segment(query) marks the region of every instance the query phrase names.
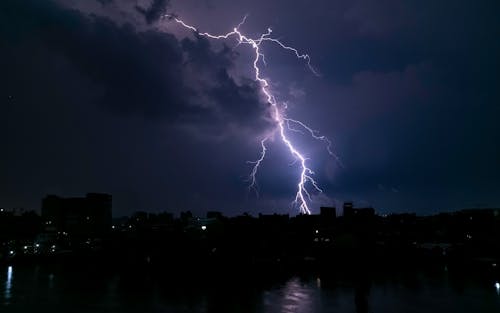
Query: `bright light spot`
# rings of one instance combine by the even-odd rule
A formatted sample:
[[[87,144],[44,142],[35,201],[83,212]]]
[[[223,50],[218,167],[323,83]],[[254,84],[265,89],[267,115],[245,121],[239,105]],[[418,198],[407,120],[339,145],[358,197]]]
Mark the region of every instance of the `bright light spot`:
[[[54,245],[53,244],[51,248],[54,249],[57,247]]]
[[[495,285],[495,287],[498,293],[500,290],[500,283],[498,282],[496,282]]]
[[[3,207],[1,210],[0,208],[0,212],[4,212],[4,211]]]
[[[9,252],[10,255],[13,255],[14,253],[13,249],[12,251],[11,249]]]
[[[38,248],[40,245],[37,243],[34,245]]]
[[[11,297],[12,279],[13,270],[12,266],[9,266],[7,270],[7,279],[5,285],[5,291],[4,295],[6,300],[9,300]]]
[[[204,225],[202,226],[201,227],[202,230],[206,230],[208,228]]]
[[[115,226],[113,224],[112,229],[115,229]]]
[[[319,230],[315,230],[315,233],[318,234],[319,232]]]
[[[29,248],[26,246],[23,247],[25,251],[26,250]]]

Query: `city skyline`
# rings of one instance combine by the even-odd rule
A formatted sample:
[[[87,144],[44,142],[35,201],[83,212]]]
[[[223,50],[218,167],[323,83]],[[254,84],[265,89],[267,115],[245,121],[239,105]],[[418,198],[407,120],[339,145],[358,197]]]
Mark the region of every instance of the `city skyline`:
[[[13,216],[33,215],[33,213],[43,217],[46,206],[57,207],[57,208],[76,212],[82,216],[87,215],[86,210],[92,214],[108,214],[112,219],[117,220],[127,217],[132,217],[137,214],[167,214],[177,218],[187,214],[193,217],[207,217],[214,214],[221,217],[225,217],[229,218],[247,216],[247,217],[272,216],[285,216],[294,217],[311,215],[312,216],[330,216],[335,211],[334,217],[338,217],[345,216],[345,210],[368,212],[372,215],[382,217],[405,215],[412,215],[422,217],[428,217],[437,216],[443,214],[454,214],[462,212],[472,212],[477,210],[478,214],[488,211],[495,212],[496,217],[500,211],[500,208],[491,206],[481,206],[465,207],[447,210],[437,210],[433,212],[421,212],[413,211],[408,208],[403,208],[398,211],[389,211],[361,203],[350,201],[337,201],[333,204],[329,205],[325,205],[315,208],[309,213],[281,210],[276,211],[260,210],[252,210],[248,211],[240,210],[232,210],[229,212],[220,211],[217,207],[195,208],[180,208],[174,209],[170,208],[144,209],[137,208],[125,213],[120,210],[113,209],[113,195],[107,193],[97,192],[87,192],[84,194],[67,196],[51,194],[46,194],[40,201],[40,207],[36,208],[12,207],[10,208],[0,207],[0,213],[9,214]],[[109,202],[102,212],[103,208],[102,204],[96,205],[100,202],[89,202],[89,199],[98,199],[104,197]]]

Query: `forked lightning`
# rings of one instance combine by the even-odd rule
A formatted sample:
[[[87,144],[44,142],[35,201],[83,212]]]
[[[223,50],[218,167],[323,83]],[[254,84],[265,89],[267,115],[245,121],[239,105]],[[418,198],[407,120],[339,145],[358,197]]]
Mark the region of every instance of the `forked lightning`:
[[[311,60],[309,54],[302,54],[296,49],[286,45],[279,40],[271,37],[272,29],[268,28],[266,32],[256,39],[248,37],[241,32],[240,28],[246,21],[246,16],[232,31],[225,34],[215,35],[205,32],[201,32],[197,28],[186,23],[177,17],[172,15],[166,15],[167,18],[173,20],[184,27],[196,33],[197,35],[218,40],[223,40],[233,38],[237,40],[238,45],[245,44],[250,46],[256,54],[253,60],[253,68],[255,75],[255,80],[260,84],[261,90],[272,109],[271,113],[274,120],[278,126],[275,131],[261,140],[261,151],[259,159],[255,161],[249,161],[253,166],[249,179],[250,184],[249,187],[257,190],[257,182],[256,177],[259,168],[266,156],[267,148],[266,144],[276,132],[291,154],[300,165],[300,176],[297,186],[297,190],[293,204],[298,207],[301,213],[306,214],[312,214],[307,201],[312,201],[311,194],[307,189],[308,185],[318,192],[323,192],[313,177],[314,173],[307,165],[307,159],[294,145],[291,140],[287,135],[287,130],[293,131],[297,131],[297,128],[293,128],[289,125],[293,124],[309,133],[313,139],[319,140],[325,142],[328,153],[338,161],[338,157],[333,153],[330,140],[326,137],[322,135],[318,135],[317,132],[302,122],[294,119],[287,118],[285,114],[286,110],[286,105],[282,104],[280,105],[270,89],[268,80],[261,76],[260,64],[266,64],[265,57],[261,49],[262,42],[270,42],[276,44],[281,48],[291,52],[299,59],[305,60],[309,69],[316,75],[319,75],[311,65]]]

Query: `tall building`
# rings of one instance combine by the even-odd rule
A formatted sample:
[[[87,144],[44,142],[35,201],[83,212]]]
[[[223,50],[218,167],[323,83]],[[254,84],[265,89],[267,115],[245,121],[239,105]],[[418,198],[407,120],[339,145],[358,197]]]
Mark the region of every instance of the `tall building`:
[[[322,207],[324,206],[320,207],[320,215],[322,219],[334,219],[337,217],[336,208],[337,207]]]
[[[41,213],[45,231],[49,232],[66,233],[76,237],[82,236],[89,237],[100,237],[108,233],[111,228],[112,220],[112,196],[108,194],[93,193],[89,193],[84,197],[79,197],[65,198],[53,195],[46,196],[42,201],[42,208]]]

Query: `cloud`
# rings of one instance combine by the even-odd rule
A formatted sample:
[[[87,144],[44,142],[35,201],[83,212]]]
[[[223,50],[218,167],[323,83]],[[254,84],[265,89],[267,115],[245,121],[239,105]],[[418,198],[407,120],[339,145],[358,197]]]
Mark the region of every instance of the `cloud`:
[[[226,47],[216,48],[203,38],[190,37],[181,40],[170,34],[151,29],[141,30],[129,24],[63,7],[52,1],[0,1],[0,59],[1,75],[0,138],[2,154],[0,158],[0,178],[2,205],[29,205],[36,209],[43,193],[48,192],[75,195],[92,190],[112,192],[117,198],[118,211],[132,204],[120,202],[120,196],[137,193],[137,205],[143,208],[191,205],[188,190],[194,186],[208,201],[221,202],[230,193],[233,200],[245,191],[246,155],[253,150],[254,135],[273,127],[268,116],[268,108],[254,82],[240,77],[234,79],[229,73],[238,56]],[[220,187],[229,192],[220,195]],[[184,175],[189,167],[190,175]]]
[[[237,76],[246,71],[247,49],[234,50],[209,40],[182,32],[171,34],[163,32],[176,28],[166,20],[158,22],[159,13],[175,9],[202,29],[217,32],[226,30],[248,12],[252,14],[243,29],[250,32],[271,24],[278,37],[310,53],[323,75],[320,79],[311,76],[292,55],[284,57],[269,45],[265,46],[269,65],[265,70],[277,95],[290,102],[288,114],[303,120],[332,139],[345,167],[339,170],[324,152],[324,147],[296,134],[300,148],[306,151],[321,187],[339,199],[378,199],[380,204],[396,208],[410,201],[416,204],[439,198],[454,198],[458,192],[471,199],[483,194],[494,203],[499,174],[498,77],[497,2],[466,3],[450,1],[428,4],[383,1],[375,6],[367,1],[318,1],[313,8],[308,2],[297,3],[293,10],[281,10],[286,1],[249,2],[222,0],[214,1],[211,9],[197,1],[177,1],[172,9],[168,1],[128,0],[70,0],[36,1],[1,0],[0,5],[0,139],[1,145],[0,180],[2,198],[24,198],[14,195],[28,188],[36,191],[34,203],[38,206],[40,190],[77,190],[78,194],[108,183],[124,190],[136,190],[140,199],[160,199],[180,204],[192,187],[201,194],[199,206],[216,197],[226,204],[242,200],[238,188],[245,189],[246,161],[258,157],[258,136],[274,127],[268,108],[254,81]],[[269,156],[258,176],[262,194],[271,202],[277,199],[287,204],[294,192],[297,172],[288,153],[277,140],[270,143]],[[317,29],[325,30],[329,36],[311,36]],[[266,200],[254,205],[266,208]],[[449,207],[449,199],[442,203]]]
[[[376,2],[363,0],[352,1],[352,5],[344,12],[344,18],[349,22],[353,22],[358,28],[359,33],[363,35],[380,36],[384,36],[399,30],[407,25],[408,23],[413,22],[411,13],[412,9],[411,5],[400,1],[388,0]]]
[[[102,5],[104,6],[109,4],[113,2],[113,0],[95,0],[98,2]]]
[[[145,19],[148,24],[151,24],[157,21],[163,16],[167,13],[167,10],[170,4],[170,0],[153,0],[149,6],[150,7],[144,8],[138,5],[135,6],[136,11],[143,15]]]
[[[214,50],[209,41],[203,38],[185,38],[180,41],[173,35],[153,30],[139,31],[130,24],[119,25],[108,18],[83,14],[78,11],[64,9],[49,1],[44,5],[34,2],[18,3],[7,1],[6,8],[18,11],[18,15],[6,15],[2,17],[4,23],[23,30],[17,40],[39,40],[55,53],[63,56],[94,84],[95,99],[99,106],[119,116],[139,116],[154,120],[168,120],[173,123],[195,123],[205,130],[222,133],[231,129],[231,134],[240,129],[265,129],[271,127],[270,119],[266,120],[267,106],[262,103],[257,86],[249,80],[238,83],[227,74],[237,56],[225,46],[219,51]],[[148,16],[161,11],[169,4],[165,1],[155,1],[148,10]],[[28,26],[23,21],[30,20]]]

